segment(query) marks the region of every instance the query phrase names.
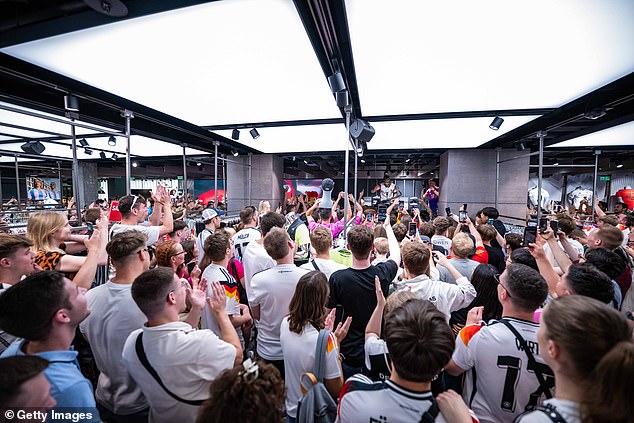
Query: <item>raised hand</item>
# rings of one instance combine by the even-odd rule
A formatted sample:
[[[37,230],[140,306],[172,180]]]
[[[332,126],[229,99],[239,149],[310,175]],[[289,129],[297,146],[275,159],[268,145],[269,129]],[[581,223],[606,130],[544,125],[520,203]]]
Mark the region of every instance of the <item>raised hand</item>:
[[[340,345],[342,341],[346,336],[349,330],[352,319],[352,317],[347,317],[344,323],[340,322],[334,332],[335,337]]]
[[[201,309],[204,307],[206,299],[206,288],[207,282],[204,278],[199,283],[198,279],[195,284],[193,280],[191,288],[185,279],[181,279],[182,283],[186,284],[186,291],[187,299],[192,306],[192,308]]]
[[[333,330],[336,314],[336,310],[334,307],[327,316],[325,320],[325,329],[328,330],[332,331]]]
[[[207,303],[212,311],[216,314],[226,312],[226,295],[224,287],[220,283],[216,281],[211,281],[211,296],[206,298]]]
[[[377,307],[379,307],[383,308],[386,304],[386,300],[381,287],[380,280],[378,276],[375,276],[375,291],[377,303]]]
[[[479,307],[474,307],[468,312],[466,321],[465,325],[468,325],[477,323],[481,321],[482,319],[484,307],[482,306],[477,306]]]

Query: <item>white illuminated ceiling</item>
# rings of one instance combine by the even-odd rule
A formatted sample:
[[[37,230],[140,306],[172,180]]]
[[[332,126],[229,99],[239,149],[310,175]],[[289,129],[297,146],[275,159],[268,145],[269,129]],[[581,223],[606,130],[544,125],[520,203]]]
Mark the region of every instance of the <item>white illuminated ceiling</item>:
[[[522,2],[503,0],[474,1],[470,0],[436,1],[404,0],[347,0],[346,5],[362,111],[365,116],[376,115],[457,111],[557,107],[634,71],[634,0],[535,0]]]
[[[572,139],[551,146],[548,148],[573,147],[597,147],[620,146],[626,146],[631,148],[634,144],[634,122],[631,122],[619,125],[600,131]]]
[[[492,118],[439,119],[429,120],[382,122],[371,122],[377,133],[368,144],[368,150],[418,149],[472,148],[483,144],[534,119],[539,116],[504,117],[504,122],[498,131],[494,131],[489,128]],[[331,124],[329,125],[311,125],[287,127],[259,128],[260,137],[254,141],[247,130],[242,130],[240,134],[240,143],[267,153],[331,151],[343,151],[346,147],[347,138],[345,126],[341,124]],[[231,131],[214,131],[228,138],[231,138]]]
[[[315,54],[292,2],[284,0],[233,0],[214,2],[97,27],[5,48],[3,52],[89,84],[198,125],[215,125],[239,122],[269,121],[341,117]]]
[[[131,147],[130,152],[132,156],[147,157],[181,156],[183,152],[182,147],[178,145],[153,139],[147,138],[142,136],[132,135],[130,142]],[[79,160],[88,159],[99,159],[99,150],[106,150],[109,159],[115,152],[119,158],[125,158],[126,144],[127,140],[123,137],[117,137],[117,142],[115,146],[108,146],[109,135],[104,137],[90,138],[87,139],[89,146],[95,149],[92,155],[85,154],[85,149],[78,144],[77,155]],[[70,147],[71,140],[60,140],[66,145],[44,141],[42,142],[46,148],[42,155],[66,158],[72,158],[72,150]],[[14,143],[0,144],[0,150],[23,153],[21,146],[23,142]],[[186,148],[186,154],[191,155],[210,154],[207,152],[190,148]]]

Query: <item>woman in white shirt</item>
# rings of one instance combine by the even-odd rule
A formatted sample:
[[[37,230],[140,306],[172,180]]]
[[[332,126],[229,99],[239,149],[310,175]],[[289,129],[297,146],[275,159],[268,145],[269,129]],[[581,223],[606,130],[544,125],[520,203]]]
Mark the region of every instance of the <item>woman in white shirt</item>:
[[[314,373],[315,352],[319,331],[324,328],[331,330],[334,320],[334,312],[328,315],[327,304],[329,293],[329,285],[325,275],[319,271],[311,271],[300,278],[289,306],[289,314],[283,319],[280,329],[280,340],[284,357],[286,396],[286,408],[289,423],[295,423],[298,401],[302,395],[300,383],[301,374],[308,372]],[[335,331],[330,334],[326,348],[325,369],[323,382],[328,391],[336,399],[343,385],[343,375],[339,358],[339,343],[346,335],[351,322],[350,316],[342,326],[341,322]]]

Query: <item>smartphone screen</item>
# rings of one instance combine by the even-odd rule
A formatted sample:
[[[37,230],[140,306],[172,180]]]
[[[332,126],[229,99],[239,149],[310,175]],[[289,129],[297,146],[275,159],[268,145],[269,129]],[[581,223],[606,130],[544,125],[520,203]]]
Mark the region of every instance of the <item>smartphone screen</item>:
[[[410,222],[409,224],[409,228],[408,235],[410,236],[414,236],[416,233],[417,226],[416,222]]]
[[[537,234],[537,229],[539,229],[535,226],[531,226],[529,227],[525,227],[524,231],[523,240],[523,246],[526,247],[536,242]]]
[[[490,218],[489,218],[487,222],[488,225],[493,225],[494,221],[494,219]]]
[[[548,219],[546,218],[540,218],[539,223],[539,232],[542,233],[546,231],[548,227]]]
[[[372,213],[368,213],[367,215],[367,219],[368,221],[372,221],[374,216],[373,215]]]
[[[554,233],[557,234],[558,232],[559,227],[558,226],[558,221],[556,220],[551,220],[550,222],[550,226]]]
[[[465,211],[459,211],[459,222],[462,223],[466,223],[467,219],[467,212]]]

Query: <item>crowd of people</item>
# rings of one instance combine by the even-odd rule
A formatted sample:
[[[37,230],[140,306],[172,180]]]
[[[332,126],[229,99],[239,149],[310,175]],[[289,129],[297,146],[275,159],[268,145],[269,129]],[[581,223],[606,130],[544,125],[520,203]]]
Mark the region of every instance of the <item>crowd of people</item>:
[[[183,219],[189,207],[160,186],[150,198],[132,194],[118,199],[119,220],[112,223],[102,201],[84,211],[88,234],[73,233],[66,214],[40,210],[29,216],[26,236],[0,233],[0,407],[83,411],[83,421],[128,422],[306,422],[306,412],[323,413],[320,421],[357,422],[609,422],[634,422],[634,395],[628,387],[634,379],[633,326],[634,214],[621,205],[613,213],[596,206],[596,225],[590,230],[569,213],[547,216],[555,224],[540,225],[534,240],[508,230],[494,207],[484,207],[471,216],[464,211],[438,216],[439,189],[434,183],[421,193],[420,206],[401,208],[395,187],[389,180],[377,186],[385,208],[365,205],[361,197],[340,193],[328,209],[302,195],[289,198],[274,212],[268,201],[241,209],[237,226],[226,224],[223,207],[202,208],[200,228],[193,230]],[[308,393],[319,385],[336,407],[333,413],[307,405]]]

